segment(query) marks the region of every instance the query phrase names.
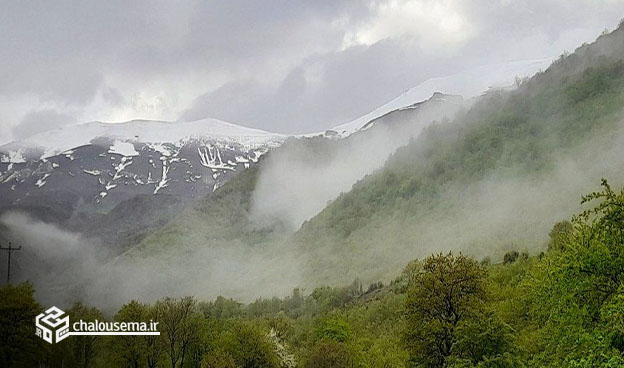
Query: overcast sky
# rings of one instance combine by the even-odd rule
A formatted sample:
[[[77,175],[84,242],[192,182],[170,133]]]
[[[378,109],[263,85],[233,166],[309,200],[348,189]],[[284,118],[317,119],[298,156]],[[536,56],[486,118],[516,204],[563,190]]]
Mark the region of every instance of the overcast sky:
[[[430,77],[449,75],[483,64],[555,56],[593,39],[605,28],[613,29],[624,15],[624,0],[381,0],[377,1],[331,0],[298,1],[292,0],[152,1],[0,1],[0,144],[53,128],[94,120],[115,122],[137,119],[185,120],[213,117],[239,124],[279,132],[296,133],[322,130],[362,115]]]

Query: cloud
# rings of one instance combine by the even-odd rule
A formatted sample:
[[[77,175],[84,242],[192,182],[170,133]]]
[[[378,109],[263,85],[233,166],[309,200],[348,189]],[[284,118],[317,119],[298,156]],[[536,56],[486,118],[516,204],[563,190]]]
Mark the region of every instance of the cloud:
[[[152,302],[165,296],[176,297],[191,295],[207,300],[222,295],[249,302],[259,295],[286,295],[300,283],[299,272],[300,266],[292,250],[284,250],[279,243],[249,248],[249,246],[236,240],[207,244],[205,239],[199,240],[191,234],[181,239],[177,246],[137,257],[127,256],[112,259],[104,247],[76,233],[68,232],[55,225],[38,221],[22,213],[8,212],[0,215],[0,239],[10,239],[15,246],[21,245],[22,249],[12,259],[11,278],[13,282],[33,282],[37,293],[37,298],[43,305],[56,305],[62,308],[78,301],[97,306],[107,312],[113,312],[130,300]],[[1,262],[0,269],[2,276],[6,274],[6,262]]]
[[[555,55],[594,38],[606,27],[614,27],[624,10],[624,3],[607,0],[594,2],[576,1],[499,0],[483,2],[417,0],[265,1],[243,0],[212,2],[112,1],[4,2],[0,20],[0,61],[0,144],[12,138],[13,126],[32,111],[48,109],[75,116],[80,121],[116,121],[144,118],[171,120],[213,116],[259,128],[289,132],[318,131],[364,114],[426,78],[453,74],[463,68],[509,60],[542,58]]]
[[[13,127],[13,134],[15,138],[20,139],[27,138],[37,133],[74,124],[77,122],[73,116],[50,109],[45,109],[43,110],[32,111],[26,114],[19,124]]]
[[[345,37],[345,48],[354,45],[371,45],[384,39],[400,37],[415,37],[428,48],[445,47],[454,46],[471,38],[474,34],[473,26],[468,21],[467,17],[464,13],[459,1],[417,1],[399,0],[401,1],[374,2],[370,5],[375,14],[369,22],[348,32]]]

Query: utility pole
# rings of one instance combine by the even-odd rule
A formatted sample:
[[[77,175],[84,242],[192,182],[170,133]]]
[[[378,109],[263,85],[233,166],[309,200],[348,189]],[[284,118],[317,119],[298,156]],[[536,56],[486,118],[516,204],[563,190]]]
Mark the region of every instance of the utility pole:
[[[11,283],[10,282],[10,278],[11,258],[11,252],[14,251],[19,251],[23,247],[19,246],[18,248],[12,247],[11,242],[8,242],[8,247],[4,247],[0,246],[0,250],[6,250],[8,253],[8,259],[7,278],[7,284]]]

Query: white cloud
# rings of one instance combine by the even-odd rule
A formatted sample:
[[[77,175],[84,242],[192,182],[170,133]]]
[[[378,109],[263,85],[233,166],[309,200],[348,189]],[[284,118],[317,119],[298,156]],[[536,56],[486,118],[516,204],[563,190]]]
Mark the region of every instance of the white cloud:
[[[371,45],[387,38],[412,37],[417,39],[420,47],[424,49],[454,47],[472,37],[475,31],[463,12],[459,1],[447,0],[391,0],[389,1],[375,1],[371,3],[371,11],[374,15],[370,21],[363,24],[345,35],[343,47],[346,48],[355,45]]]
[[[194,0],[188,2],[150,1],[4,2],[0,18],[0,29],[4,42],[0,42],[0,135],[0,145],[13,138],[14,127],[32,111],[53,110],[73,121],[119,121],[141,118],[171,120],[191,116],[197,117],[212,116],[254,127],[287,132],[318,131],[364,114],[427,78],[447,75],[480,65],[504,61],[549,57],[593,39],[606,27],[613,28],[624,13],[624,2],[611,0],[503,0],[481,1],[443,0],[329,0],[307,1],[275,0],[236,0],[213,2]]]

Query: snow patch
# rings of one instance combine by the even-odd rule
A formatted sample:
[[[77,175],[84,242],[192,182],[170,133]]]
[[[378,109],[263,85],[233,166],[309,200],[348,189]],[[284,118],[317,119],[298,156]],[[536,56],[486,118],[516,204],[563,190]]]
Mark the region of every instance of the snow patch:
[[[228,164],[223,162],[220,152],[218,147],[209,145],[202,150],[199,146],[198,148],[198,153],[200,158],[200,162],[202,166],[209,168],[213,170],[227,170],[236,171],[234,167],[229,166]]]
[[[115,139],[115,144],[110,148],[115,152],[126,156],[135,155],[136,151],[133,146],[130,153],[130,145],[134,142],[141,142],[149,145],[160,152],[165,156],[175,154],[164,144],[174,144],[192,139],[209,139],[224,142],[234,142],[253,148],[269,145],[277,148],[288,136],[240,126],[215,119],[203,119],[189,122],[172,122],[141,120],[137,120],[120,123],[110,123],[94,122],[61,128],[37,134],[20,141],[16,141],[0,147],[0,151],[6,152],[24,148],[40,149],[45,153],[39,158],[47,158],[61,153],[71,155],[68,151],[76,147],[88,145],[97,138],[102,137]],[[118,142],[125,144],[118,146]]]
[[[23,150],[21,148],[15,151],[10,151],[8,152],[8,156],[2,156],[1,161],[1,162],[6,163],[25,163],[26,161]]]
[[[395,110],[401,109],[427,99],[436,92],[447,94],[460,95],[466,99],[477,96],[492,88],[497,87],[513,85],[516,77],[532,76],[539,71],[547,69],[555,58],[547,58],[535,60],[526,60],[485,65],[449,76],[429,79],[369,113],[349,122],[333,127],[329,131],[337,132],[333,135],[341,139],[359,130],[369,122]],[[323,133],[313,133],[303,136],[327,135]]]
[[[39,188],[43,187],[46,183],[46,179],[50,176],[50,174],[46,174],[41,178],[40,178],[36,181],[35,185]]]
[[[91,170],[83,169],[83,173],[84,172],[91,175],[95,176],[99,176],[101,173],[101,171],[99,170]]]
[[[125,157],[122,157],[121,161],[118,165],[112,164],[112,165],[116,170],[115,174],[113,176],[113,180],[116,180],[122,177],[122,171],[127,167],[133,163],[133,161],[127,157],[123,156]]]
[[[125,142],[118,140],[116,141],[115,141],[113,145],[109,148],[108,153],[114,154],[118,154],[120,155],[129,157],[134,156],[138,156],[139,154],[135,149],[134,145],[131,143]]]
[[[169,171],[169,167],[167,166],[166,161],[163,161],[162,174],[161,179],[157,184],[153,193],[153,194],[157,194],[160,190],[168,186],[169,179],[167,176]]]

